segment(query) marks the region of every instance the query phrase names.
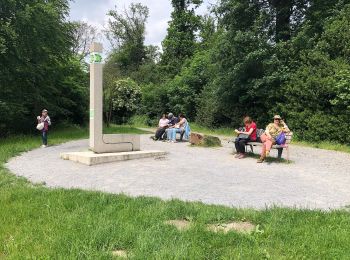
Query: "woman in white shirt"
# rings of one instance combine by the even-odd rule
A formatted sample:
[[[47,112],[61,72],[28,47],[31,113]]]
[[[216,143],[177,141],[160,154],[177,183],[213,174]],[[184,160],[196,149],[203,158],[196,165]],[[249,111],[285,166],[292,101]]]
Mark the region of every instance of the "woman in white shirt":
[[[163,114],[159,121],[158,127],[156,131],[155,136],[154,135],[153,140],[160,140],[162,139],[166,129],[167,129],[169,122],[168,118],[167,120],[166,114]]]

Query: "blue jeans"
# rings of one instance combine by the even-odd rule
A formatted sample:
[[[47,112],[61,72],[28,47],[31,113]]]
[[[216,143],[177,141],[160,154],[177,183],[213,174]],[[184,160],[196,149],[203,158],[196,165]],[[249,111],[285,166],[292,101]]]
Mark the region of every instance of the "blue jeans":
[[[47,135],[47,131],[42,131],[42,141],[43,145],[47,145],[47,138],[48,140]]]
[[[180,128],[170,128],[172,129],[168,129],[167,136],[168,140],[172,141],[176,141],[176,133],[181,133],[182,131],[182,129]]]

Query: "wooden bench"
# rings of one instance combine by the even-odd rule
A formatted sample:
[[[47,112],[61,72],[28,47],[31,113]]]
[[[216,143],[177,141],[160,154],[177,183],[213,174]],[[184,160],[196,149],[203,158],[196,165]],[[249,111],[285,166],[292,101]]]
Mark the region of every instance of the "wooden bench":
[[[286,149],[287,154],[286,158],[288,162],[290,153],[289,150],[289,145],[291,142],[293,134],[292,132],[288,132],[290,133],[286,133],[286,143],[282,145],[277,145],[277,144],[272,146],[272,149],[277,149],[278,151],[278,158],[281,159],[282,157],[283,149]],[[250,147],[251,152],[254,153],[253,147],[256,146],[262,146],[262,143],[260,142],[249,142],[247,143],[246,143],[246,152],[248,152],[247,150],[248,150],[247,148]],[[264,130],[262,129],[258,129],[257,134],[259,140],[260,138],[260,137],[264,132]]]

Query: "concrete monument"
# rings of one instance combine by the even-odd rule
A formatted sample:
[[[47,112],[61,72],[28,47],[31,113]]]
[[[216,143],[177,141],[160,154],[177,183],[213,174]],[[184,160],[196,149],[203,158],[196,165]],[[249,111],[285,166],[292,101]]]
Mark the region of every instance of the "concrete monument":
[[[122,152],[139,151],[140,149],[140,135],[121,134],[109,135],[103,134],[103,75],[102,52],[102,45],[99,43],[92,43],[90,50],[91,56],[90,63],[91,61],[90,70],[90,141],[90,148],[94,153]]]
[[[140,151],[140,136],[133,134],[103,134],[103,70],[102,47],[101,43],[93,43],[90,48],[90,110],[89,141],[90,151],[62,153],[60,158],[67,160],[78,162],[88,165],[98,164],[117,161],[144,158],[164,155],[167,153],[160,151]]]

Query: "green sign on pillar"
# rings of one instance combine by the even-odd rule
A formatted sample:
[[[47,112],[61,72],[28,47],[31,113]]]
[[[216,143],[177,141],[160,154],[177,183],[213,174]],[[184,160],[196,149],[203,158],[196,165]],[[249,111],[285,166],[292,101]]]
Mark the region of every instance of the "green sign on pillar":
[[[93,63],[102,63],[103,60],[102,55],[101,53],[96,52],[92,52],[90,55],[90,61],[91,65]]]

